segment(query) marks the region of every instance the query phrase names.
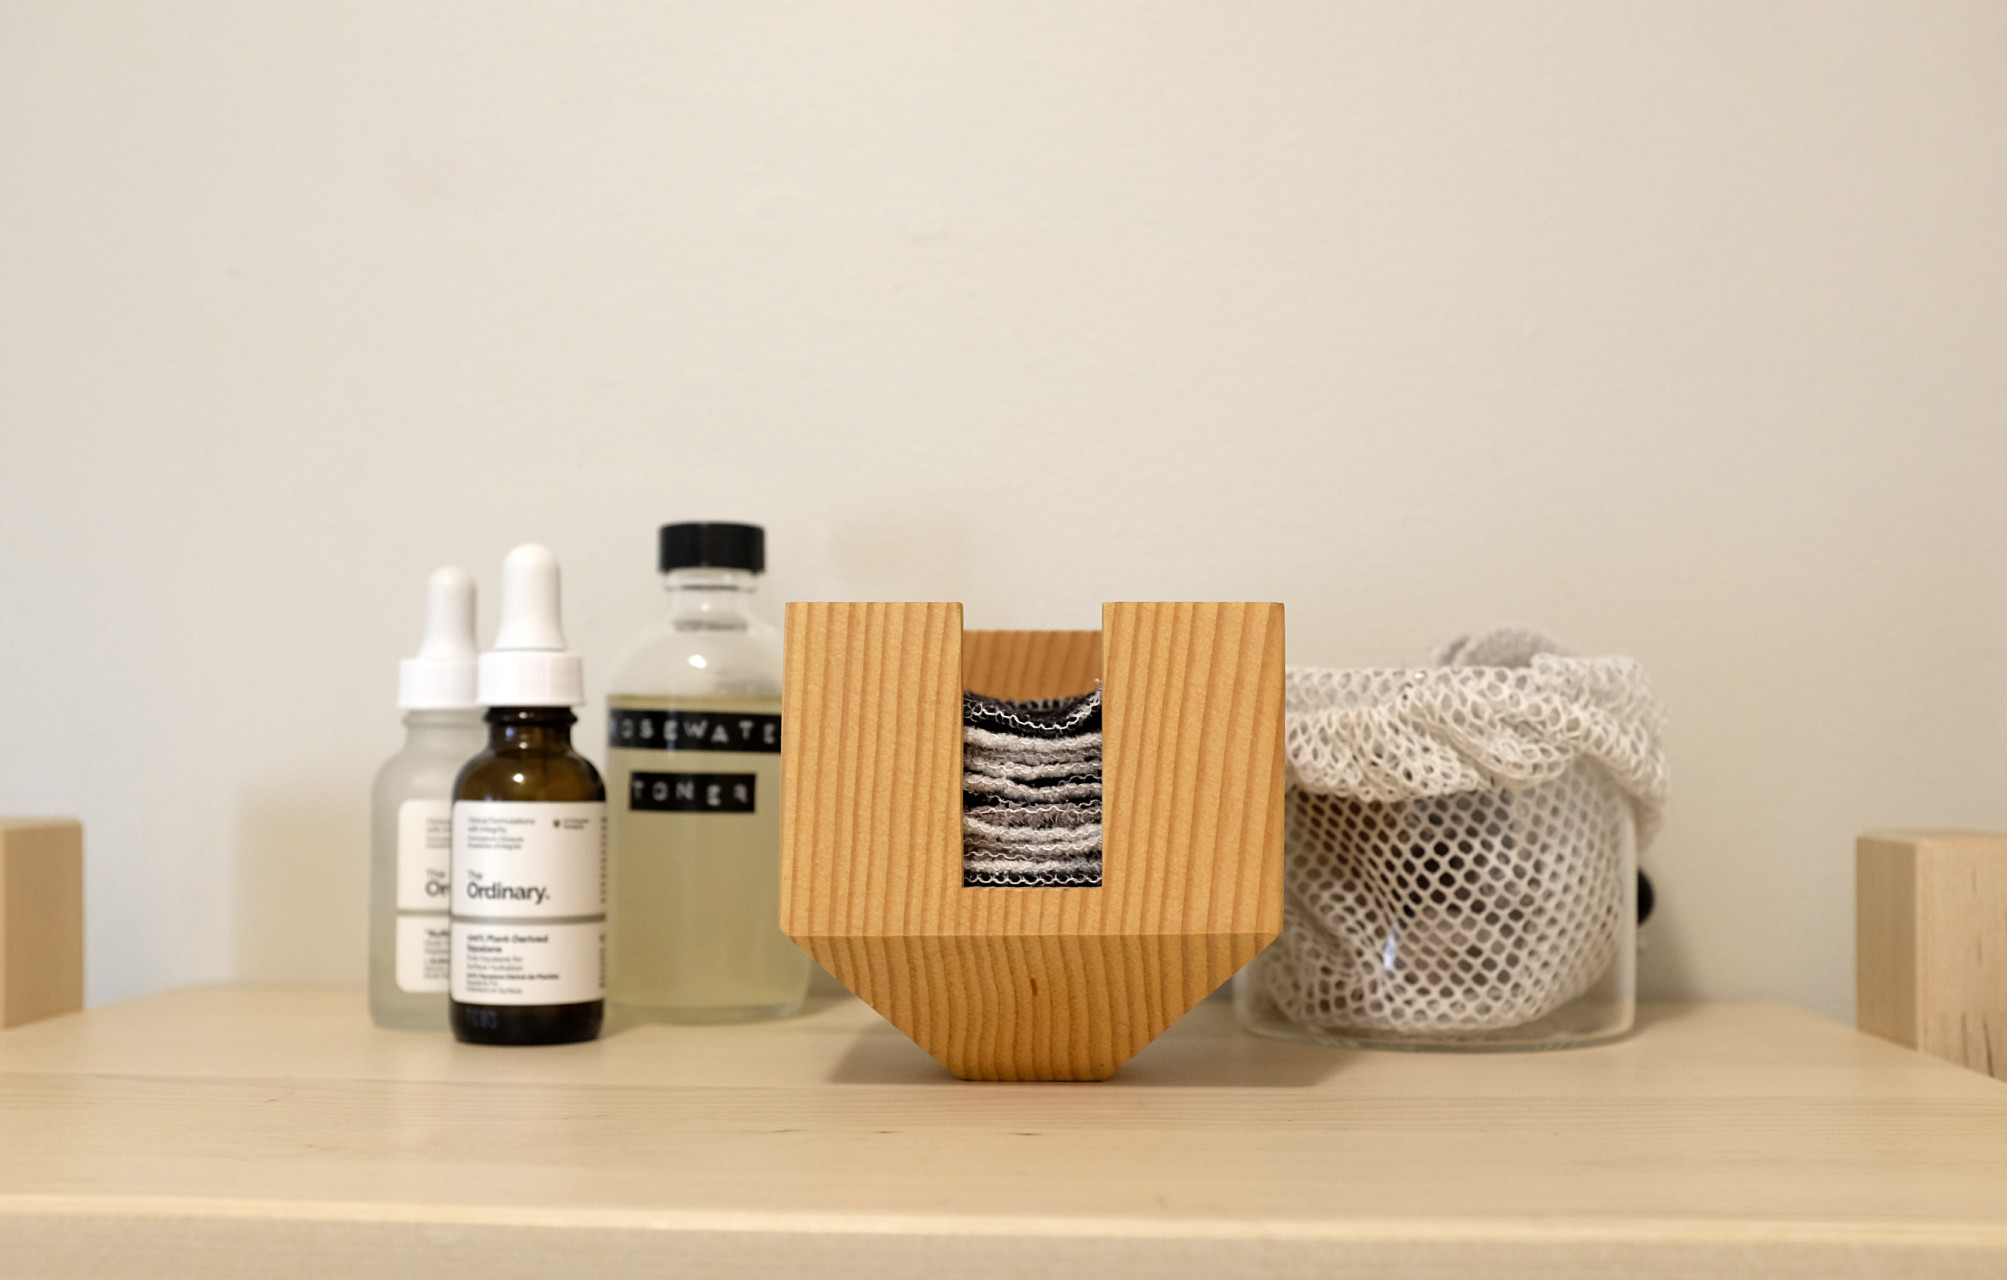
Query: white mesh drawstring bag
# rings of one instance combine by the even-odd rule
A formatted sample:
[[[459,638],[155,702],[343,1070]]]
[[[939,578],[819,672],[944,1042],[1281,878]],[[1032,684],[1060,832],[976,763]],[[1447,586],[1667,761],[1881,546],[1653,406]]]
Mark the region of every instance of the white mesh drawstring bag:
[[[1512,628],[1451,641],[1427,670],[1289,669],[1287,680],[1287,868],[1283,932],[1248,975],[1277,1012],[1302,1027],[1329,1033],[1433,1037],[1498,1031],[1537,1021],[1588,990],[1611,966],[1632,907],[1627,841],[1642,849],[1656,831],[1668,786],[1659,709],[1639,665],[1626,657],[1576,658],[1537,632]]]

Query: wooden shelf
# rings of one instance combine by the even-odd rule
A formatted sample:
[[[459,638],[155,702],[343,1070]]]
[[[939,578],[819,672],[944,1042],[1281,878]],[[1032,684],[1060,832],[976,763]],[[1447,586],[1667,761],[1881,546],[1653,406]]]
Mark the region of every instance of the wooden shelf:
[[[1242,1036],[1222,1001],[1207,1001],[1103,1085],[963,1084],[858,1002],[830,997],[798,1020],[743,1028],[631,1028],[589,1045],[515,1051],[458,1046],[442,1035],[375,1031],[356,992],[214,988],[179,991],[0,1033],[0,1271],[9,1276],[701,1276],[1392,1276],[2007,1275],[2007,1086],[1808,1014],[1770,1005],[1652,1009],[1631,1041],[1572,1053],[1472,1057],[1332,1052]]]

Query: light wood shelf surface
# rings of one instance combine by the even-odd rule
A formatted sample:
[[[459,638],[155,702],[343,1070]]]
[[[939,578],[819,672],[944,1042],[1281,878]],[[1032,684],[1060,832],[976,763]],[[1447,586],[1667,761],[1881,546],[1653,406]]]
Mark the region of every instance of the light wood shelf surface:
[[[201,987],[0,1032],[0,1275],[156,1276],[951,1276],[1870,1276],[2007,1276],[2007,1085],[1782,1006],[1671,1006],[1648,1011],[1635,1038],[1604,1048],[1538,1055],[1447,1056],[1336,1052],[1243,1036],[1222,1001],[1207,1001],[1103,1085],[961,1083],[858,1001],[826,996],[803,1018],[752,1027],[623,1029],[594,1044],[523,1050],[460,1047],[444,1036],[371,1029],[359,993]]]

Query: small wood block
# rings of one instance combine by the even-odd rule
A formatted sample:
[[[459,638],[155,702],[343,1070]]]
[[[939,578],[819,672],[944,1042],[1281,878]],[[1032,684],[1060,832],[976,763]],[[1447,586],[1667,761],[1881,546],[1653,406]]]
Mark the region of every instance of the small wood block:
[[[786,933],[888,1020],[964,1079],[1102,1080],[1271,942],[1281,927],[1283,807],[1283,612],[1279,603],[1106,604],[1102,632],[962,633],[960,604],[789,604],[784,708],[781,925]],[[1104,878],[1101,888],[964,888],[961,865],[961,694],[964,687],[1012,699],[1063,696],[1091,690],[1097,666],[1104,694]]]
[[[1863,1030],[2002,1079],[2007,1079],[2007,835],[1959,832],[1894,832],[1863,835],[1857,843],[1857,1025]]]
[[[65,819],[0,819],[0,1029],[83,1009],[84,990],[82,829],[78,822]]]

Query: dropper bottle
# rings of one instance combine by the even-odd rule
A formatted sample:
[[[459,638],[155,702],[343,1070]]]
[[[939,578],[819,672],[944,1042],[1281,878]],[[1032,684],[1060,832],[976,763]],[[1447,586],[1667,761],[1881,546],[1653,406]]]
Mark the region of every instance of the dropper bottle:
[[[479,658],[479,702],[487,707],[488,745],[462,768],[455,787],[452,818],[451,1025],[457,1039],[474,1043],[524,1045],[565,1043],[596,1038],[604,1013],[606,888],[605,788],[595,766],[571,747],[572,708],[584,702],[581,659],[567,650],[561,624],[559,567],[549,549],[529,543],[512,551],[502,566],[501,621],[494,649]]]
[[[405,746],[378,771],[372,793],[369,1002],[373,1022],[386,1028],[439,1030],[446,1028],[449,955],[448,902],[452,794],[457,772],[484,740],[476,699],[475,591],[473,579],[461,568],[436,569],[427,584],[424,636],[418,654],[400,663],[398,705],[404,709]]]

